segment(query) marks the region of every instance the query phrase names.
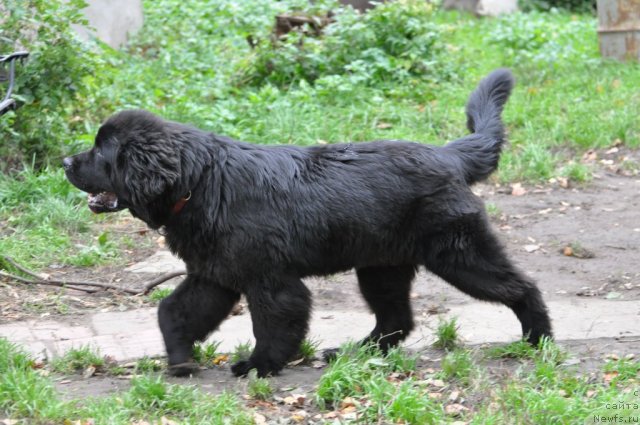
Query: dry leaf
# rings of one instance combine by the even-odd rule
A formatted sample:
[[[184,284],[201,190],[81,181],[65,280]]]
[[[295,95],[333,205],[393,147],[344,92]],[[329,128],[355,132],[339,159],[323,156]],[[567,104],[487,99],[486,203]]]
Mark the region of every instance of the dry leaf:
[[[613,372],[605,372],[603,376],[604,381],[606,384],[610,384],[611,381],[619,375],[620,374],[616,371],[611,371]]]
[[[254,413],[253,416],[253,418],[255,425],[266,425],[267,423],[266,417],[263,415],[258,413]]]
[[[563,250],[563,255],[568,256],[573,256],[573,250],[571,246],[566,246]]]
[[[448,415],[457,416],[461,415],[463,412],[468,410],[469,409],[462,405],[457,403],[452,403],[454,404],[450,404],[445,407],[445,411]]]
[[[228,361],[229,360],[229,356],[226,354],[221,354],[223,355],[218,355],[218,356],[214,358],[213,362],[215,365],[219,365]]]
[[[525,188],[520,184],[522,183],[515,183],[511,185],[512,190],[511,193],[514,196],[522,196],[526,194],[527,192]]]
[[[86,368],[83,373],[83,378],[87,379],[95,375],[96,369],[94,366],[90,366]]]
[[[389,123],[385,122],[379,122],[376,127],[379,129],[388,129],[393,127],[393,125]]]
[[[596,161],[598,156],[596,151],[592,149],[589,150],[583,154],[582,161],[585,162],[592,162]]]

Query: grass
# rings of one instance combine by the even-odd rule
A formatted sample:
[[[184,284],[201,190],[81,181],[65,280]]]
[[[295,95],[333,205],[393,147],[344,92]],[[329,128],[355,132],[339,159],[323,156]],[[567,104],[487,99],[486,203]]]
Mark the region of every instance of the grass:
[[[95,350],[88,346],[84,346],[82,347],[68,350],[64,355],[51,361],[50,366],[51,370],[55,372],[66,374],[81,372],[90,367],[94,368],[97,370],[106,368],[107,364],[104,358]]]
[[[445,354],[439,371],[420,367],[418,356],[399,349],[393,349],[385,356],[374,347],[347,344],[325,371],[317,385],[316,398],[321,413],[333,410],[354,411],[358,423],[397,423],[442,424],[458,421],[473,424],[535,423],[554,424],[583,423],[594,418],[610,418],[616,415],[630,420],[638,414],[636,393],[640,379],[640,363],[631,357],[603,362],[594,373],[582,373],[561,364],[568,354],[550,340],[542,342],[537,350],[528,350],[519,341],[492,349],[492,356],[513,358],[514,363],[508,373],[492,374],[490,366],[475,360],[471,349],[458,348]],[[227,393],[216,396],[206,394],[191,385],[170,384],[157,374],[158,362],[141,358],[135,370],[143,375],[132,378],[130,388],[102,398],[87,398],[65,401],[55,389],[49,376],[40,372],[40,366],[19,348],[0,337],[0,416],[15,419],[26,418],[34,423],[72,423],[91,418],[97,423],[128,424],[140,421],[155,423],[163,419],[180,423],[222,423],[239,424],[252,423],[252,413],[237,396]],[[254,400],[270,400],[274,392],[269,380],[256,378],[255,373],[247,379],[246,393]],[[88,350],[79,350],[83,353],[68,357],[84,366],[94,361]]]
[[[251,398],[259,400],[266,400],[272,396],[274,391],[270,383],[269,379],[265,378],[261,378],[257,376],[257,371],[253,368],[249,373],[247,377],[247,393]]]
[[[436,339],[433,344],[434,347],[446,350],[451,350],[455,348],[459,343],[458,327],[456,319],[454,318],[448,320],[441,320],[439,323],[435,333]]]
[[[246,360],[250,357],[253,349],[253,344],[249,341],[239,344],[235,346],[233,351],[230,356],[230,362],[235,363],[239,361]]]
[[[193,348],[193,352],[192,355],[194,360],[201,365],[207,367],[214,365],[214,361],[220,356],[218,349],[220,345],[220,342],[214,342],[208,343],[196,343]]]
[[[309,338],[305,338],[302,342],[300,346],[298,356],[303,362],[307,363],[313,360],[317,357],[318,349],[320,342]]]
[[[441,363],[441,371],[440,376],[446,380],[455,380],[464,385],[468,385],[470,381],[471,375],[474,369],[474,365],[471,353],[469,350],[457,349],[446,354]]]
[[[275,68],[284,74],[250,85],[240,77],[271,53],[268,43],[253,51],[246,41],[247,34],[258,40],[268,40],[274,16],[300,4],[295,1],[220,1],[183,8],[177,0],[146,2],[145,25],[124,51],[103,52],[111,76],[92,81],[101,109],[85,113],[96,121],[85,123],[75,145],[89,146],[99,122],[117,109],[144,107],[171,119],[187,122],[208,130],[255,143],[315,144],[319,141],[333,142],[370,140],[382,138],[415,140],[439,145],[465,134],[464,104],[479,79],[498,66],[512,67],[518,83],[503,115],[512,143],[504,151],[496,178],[504,182],[522,180],[538,182],[561,176],[579,183],[590,181],[592,169],[579,161],[584,151],[620,143],[634,149],[640,145],[640,125],[638,121],[640,74],[638,64],[608,61],[600,58],[594,17],[561,12],[517,14],[491,19],[477,19],[469,15],[439,11],[424,11],[414,1],[409,15],[386,5],[379,19],[418,24],[422,34],[438,37],[429,56],[436,63],[429,72],[404,75],[400,65],[409,56],[395,55],[398,73],[369,73],[363,80],[357,70],[320,75],[313,81],[280,79],[296,65],[295,46],[290,55],[278,52]],[[3,226],[0,250],[37,269],[52,263],[86,266],[118,261],[122,256],[118,238],[95,228],[114,219],[90,214],[84,204],[84,195],[70,186],[57,166],[37,172],[27,165],[21,172],[0,176],[0,222]],[[343,37],[357,37],[350,29],[368,24],[381,44],[389,36],[375,19],[341,28]],[[383,57],[363,58],[365,69],[386,69]],[[415,46],[403,39],[397,42],[411,53]],[[380,48],[388,54],[394,53],[386,44]],[[323,40],[306,40],[310,46]],[[638,169],[631,161],[624,167]],[[207,14],[195,12],[204,8]]]
[[[77,423],[90,418],[97,423],[119,424],[126,425],[141,420],[156,422],[163,418],[180,423],[205,423],[246,424],[252,421],[250,412],[242,407],[237,397],[226,393],[216,396],[209,395],[201,392],[193,386],[169,384],[161,376],[145,375],[132,379],[129,390],[104,398],[84,398],[80,400],[63,401],[55,389],[50,378],[38,372],[36,363],[17,347],[0,337],[0,417],[17,418],[25,418],[31,423]],[[84,365],[95,361],[85,350],[81,350],[82,354],[69,355],[70,363]],[[75,363],[78,357],[80,363]]]

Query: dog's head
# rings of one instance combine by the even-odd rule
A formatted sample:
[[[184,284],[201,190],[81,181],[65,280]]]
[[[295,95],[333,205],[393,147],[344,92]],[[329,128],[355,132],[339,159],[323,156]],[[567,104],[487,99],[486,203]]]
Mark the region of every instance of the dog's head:
[[[172,133],[172,124],[146,111],[134,110],[118,113],[107,120],[98,131],[93,148],[87,151],[64,159],[63,164],[67,178],[74,186],[88,193],[89,208],[96,213],[112,212],[129,208],[134,215],[153,225],[152,220],[148,211],[156,204],[170,204],[185,194],[175,194],[175,190],[181,190],[179,183],[181,176],[181,146]]]

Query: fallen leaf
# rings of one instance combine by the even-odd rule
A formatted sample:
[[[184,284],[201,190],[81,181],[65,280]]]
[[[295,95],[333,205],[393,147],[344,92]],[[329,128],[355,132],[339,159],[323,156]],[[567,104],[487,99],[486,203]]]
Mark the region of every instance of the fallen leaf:
[[[293,421],[298,422],[303,422],[306,418],[308,416],[307,412],[303,410],[298,410],[300,411],[297,411],[290,417]]]
[[[515,183],[511,185],[512,190],[511,193],[512,196],[522,196],[526,194],[527,193],[526,189],[522,187],[521,183]]]
[[[86,368],[83,373],[83,378],[87,379],[95,375],[96,369],[94,366],[90,366]]]
[[[606,384],[610,384],[611,381],[619,375],[619,372],[615,371],[610,371],[612,372],[605,372],[603,376],[604,381]]]
[[[457,403],[452,403],[454,404],[450,404],[445,407],[445,411],[448,415],[457,416],[461,415],[463,412],[469,410],[469,409],[462,405]]]
[[[255,424],[256,425],[266,425],[267,423],[266,417],[263,415],[258,413],[254,413],[253,416],[253,420]]]
[[[394,126],[390,123],[384,122],[379,122],[376,127],[379,129],[388,129],[393,127]]]
[[[598,153],[594,150],[592,149],[587,150],[582,156],[582,162],[594,162],[597,158],[598,160]]]
[[[573,256],[573,248],[570,246],[565,246],[563,250],[563,255],[568,256]]]
[[[457,400],[459,396],[459,391],[455,390],[451,392],[448,398],[449,401],[453,402]]]
[[[351,407],[355,407],[357,402],[356,401],[356,400],[351,397],[347,397],[343,399],[340,406],[341,409],[345,409]]]
[[[213,362],[215,365],[219,365],[223,363],[226,363],[229,359],[229,355],[225,354],[221,354],[221,355],[216,356],[213,361]]]

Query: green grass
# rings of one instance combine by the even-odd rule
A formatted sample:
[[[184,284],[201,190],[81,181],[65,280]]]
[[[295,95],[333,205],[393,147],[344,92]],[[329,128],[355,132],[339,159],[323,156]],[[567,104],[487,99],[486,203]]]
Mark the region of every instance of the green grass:
[[[230,356],[230,362],[235,363],[239,361],[246,360],[250,357],[253,349],[253,344],[249,341],[239,344],[235,346],[233,351]]]
[[[55,372],[66,374],[81,372],[90,367],[97,369],[95,370],[104,369],[107,365],[105,359],[95,350],[88,346],[84,346],[82,347],[68,350],[63,356],[53,359],[50,363],[51,370]]]
[[[138,420],[146,420],[154,423],[164,417],[179,423],[219,423],[244,425],[252,422],[251,413],[241,405],[237,396],[225,393],[215,397],[201,392],[194,387],[167,383],[161,376],[145,375],[133,379],[129,390],[104,398],[84,398],[80,400],[63,401],[55,389],[50,379],[37,371],[35,362],[17,347],[11,344],[4,337],[0,340],[0,417],[24,418],[31,423],[74,423],[78,420],[94,419],[96,423],[128,425]],[[85,365],[96,361],[84,350],[80,350],[81,354],[70,354],[67,364]],[[147,364],[143,369],[150,370]],[[63,371],[72,370],[65,367]]]
[[[76,131],[74,149],[89,147],[99,123],[110,114],[124,108],[143,107],[172,119],[254,143],[312,145],[322,140],[330,143],[384,138],[413,140],[440,145],[465,134],[464,104],[479,79],[498,66],[512,67],[518,83],[503,113],[511,143],[505,150],[495,178],[505,182],[519,180],[538,182],[562,176],[578,183],[589,182],[593,170],[579,160],[586,149],[607,147],[618,142],[632,148],[640,147],[640,122],[636,117],[640,106],[640,65],[600,59],[595,17],[565,12],[516,14],[485,20],[454,12],[432,11],[422,2],[409,2],[412,10],[386,4],[378,14],[362,18],[343,15],[324,40],[306,40],[305,50],[297,53],[295,44],[284,44],[274,53],[269,41],[274,15],[305,6],[296,0],[193,2],[187,9],[177,0],[146,1],[144,26],[123,51],[101,51],[101,75],[86,79],[93,97],[84,103],[84,126],[75,125],[64,131]],[[84,204],[84,195],[67,184],[59,167],[35,172],[29,165],[21,172],[0,176],[0,251],[38,269],[52,263],[86,266],[118,261],[123,249],[113,235],[92,228],[111,219],[90,214]],[[273,75],[264,80],[247,82],[243,77],[266,59],[273,61]],[[388,32],[387,28],[412,28],[424,39],[438,38],[428,50],[423,50],[404,32]],[[295,61],[302,56],[314,67],[314,77],[304,81]],[[260,42],[260,48],[251,50],[246,40],[248,34]],[[433,62],[423,73],[415,66],[425,60]],[[353,42],[367,50],[343,50]],[[623,167],[634,169],[638,166],[628,161]],[[326,1],[313,6],[324,11]],[[47,162],[57,165],[58,157]]]
[[[214,361],[220,354],[218,351],[221,342],[215,342],[208,343],[196,343],[193,347],[192,355],[194,360],[202,366],[209,367],[214,365]]]
[[[474,364],[470,350],[461,349],[457,349],[448,353],[441,361],[441,371],[440,376],[446,380],[453,380],[457,381],[463,385],[468,385],[470,381],[471,375],[474,370]]]
[[[433,344],[434,347],[446,350],[451,350],[455,348],[459,343],[458,327],[456,319],[454,318],[448,320],[441,320],[439,323],[435,333],[436,339]]]
[[[506,345],[495,355],[514,358],[519,363],[507,373],[492,374],[483,362],[475,362],[469,349],[457,349],[448,353],[442,360],[442,369],[433,371],[419,367],[417,355],[394,348],[385,356],[372,346],[346,345],[323,373],[316,390],[316,400],[323,413],[349,405],[354,406],[359,423],[393,423],[444,424],[459,421],[472,424],[557,424],[584,423],[595,416],[633,418],[638,414],[636,393],[640,379],[640,362],[629,357],[604,362],[596,373],[584,373],[561,364],[567,353],[551,341],[544,341],[535,352],[526,350],[518,343]],[[136,369],[143,374],[132,379],[129,389],[101,398],[87,398],[64,401],[52,384],[52,377],[40,372],[40,366],[16,346],[0,337],[0,417],[23,419],[36,423],[70,423],[92,417],[96,423],[128,424],[140,421],[155,423],[163,417],[178,423],[219,423],[242,424],[251,423],[251,413],[237,396],[227,393],[216,396],[206,394],[189,385],[170,384],[157,374],[157,363],[142,358]],[[274,393],[269,379],[257,379],[254,372],[247,380],[246,392],[252,399],[269,400]],[[461,403],[469,410],[449,411],[454,403]],[[91,357],[85,354],[75,357]]]
[[[249,373],[247,377],[247,394],[252,398],[259,400],[266,400],[272,396],[274,391],[268,378],[261,378],[257,376],[257,371],[253,368]]]
[[[317,355],[320,342],[313,339],[305,338],[302,342],[300,346],[298,355],[300,360],[301,359],[305,362],[309,362],[315,359]]]
[[[168,296],[172,293],[174,289],[172,288],[155,288],[148,296],[149,300],[155,302],[159,302]]]

